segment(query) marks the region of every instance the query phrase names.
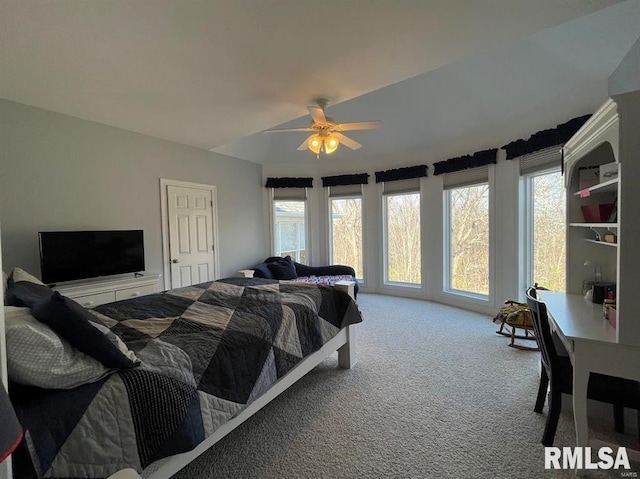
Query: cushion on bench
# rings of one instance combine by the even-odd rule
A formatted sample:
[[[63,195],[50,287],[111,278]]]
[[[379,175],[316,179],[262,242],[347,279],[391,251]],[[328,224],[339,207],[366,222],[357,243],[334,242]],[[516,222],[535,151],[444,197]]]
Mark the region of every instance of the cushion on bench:
[[[355,281],[355,278],[351,275],[333,275],[329,276],[304,276],[291,280],[295,282],[300,282],[317,284],[322,285],[333,286],[336,282],[343,281]]]

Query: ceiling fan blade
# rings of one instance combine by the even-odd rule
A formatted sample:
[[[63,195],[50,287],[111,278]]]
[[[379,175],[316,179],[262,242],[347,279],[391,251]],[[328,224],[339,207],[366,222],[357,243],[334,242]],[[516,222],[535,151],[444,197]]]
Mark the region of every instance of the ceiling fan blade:
[[[304,140],[297,149],[298,151],[302,151],[308,149],[308,142],[310,139],[311,138],[316,135],[315,133],[311,135]]]
[[[309,131],[316,131],[312,128],[308,127],[302,127],[300,128],[285,128],[264,130],[263,132],[266,133],[271,133],[288,132]]]
[[[332,135],[336,137],[340,140],[340,143],[349,148],[353,150],[357,150],[357,149],[361,148],[361,144],[342,134],[338,132],[333,132]]]
[[[384,125],[382,121],[377,120],[375,121],[356,122],[348,123],[344,123],[336,125],[336,129],[340,131],[347,131],[360,130],[375,129],[380,128]]]
[[[309,105],[308,110],[313,119],[314,123],[325,123],[327,122],[323,109],[317,106],[310,106]]]

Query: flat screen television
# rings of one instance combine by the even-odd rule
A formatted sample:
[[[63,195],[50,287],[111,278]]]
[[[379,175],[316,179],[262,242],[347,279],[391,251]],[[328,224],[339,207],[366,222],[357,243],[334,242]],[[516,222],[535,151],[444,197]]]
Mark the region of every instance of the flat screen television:
[[[143,230],[115,230],[113,231],[69,231],[39,232],[40,257],[42,280],[46,284],[105,276],[144,271],[145,267]]]

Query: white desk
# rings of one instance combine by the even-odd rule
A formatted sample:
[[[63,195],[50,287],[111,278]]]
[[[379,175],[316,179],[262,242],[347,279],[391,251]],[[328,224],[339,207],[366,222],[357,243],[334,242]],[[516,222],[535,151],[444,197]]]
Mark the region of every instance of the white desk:
[[[640,381],[640,348],[625,345],[617,343],[616,331],[603,317],[602,305],[589,302],[579,295],[545,291],[539,291],[540,298],[546,304],[551,323],[568,350],[574,370],[573,387],[573,407],[577,446],[585,447],[589,445],[589,434],[587,414],[587,389],[590,372],[605,374]]]

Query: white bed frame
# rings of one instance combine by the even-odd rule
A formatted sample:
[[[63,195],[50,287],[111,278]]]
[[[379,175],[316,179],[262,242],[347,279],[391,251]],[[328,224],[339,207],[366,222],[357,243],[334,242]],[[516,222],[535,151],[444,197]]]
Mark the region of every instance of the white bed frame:
[[[356,363],[355,349],[356,349],[355,325],[350,325],[341,329],[338,334],[326,343],[317,351],[310,355],[299,363],[290,371],[275,383],[261,396],[250,404],[237,415],[217,429],[214,433],[192,450],[187,452],[162,459],[155,463],[150,465],[142,475],[148,479],[167,479],[190,463],[261,409],[319,364],[337,351],[339,366],[344,369],[351,369]],[[345,281],[335,286],[344,290],[353,298],[353,287],[354,283]]]
[[[319,364],[338,350],[339,367],[349,369],[356,364],[355,349],[355,325],[350,325],[340,330],[337,335],[326,343],[317,351],[306,358],[279,380],[265,393],[249,405],[236,416],[217,429],[214,434],[208,437],[194,449],[188,452],[172,456],[168,459],[161,459],[162,464],[158,469],[152,465],[147,469],[157,469],[149,475],[142,474],[149,479],[167,479],[184,467],[219,441],[283,392]]]
[[[345,369],[350,369],[356,364],[355,347],[356,349],[355,325],[349,325],[339,331],[337,335],[323,345],[320,349],[304,359],[290,371],[276,382],[269,390],[249,405],[236,416],[217,429],[214,434],[208,437],[194,449],[188,452],[162,459],[151,465],[146,469],[147,473],[143,472],[143,476],[148,479],[167,479],[184,467],[215,444],[291,386],[320,363],[337,351],[339,366]],[[0,310],[0,388],[6,383],[6,362],[4,358],[4,333],[3,310]],[[354,298],[354,283],[346,281],[335,284],[335,287],[343,290]],[[0,465],[0,478],[12,477],[10,459]],[[115,474],[120,479],[127,479],[140,477],[132,470],[128,469]],[[0,299],[2,299],[2,290],[0,290]]]

